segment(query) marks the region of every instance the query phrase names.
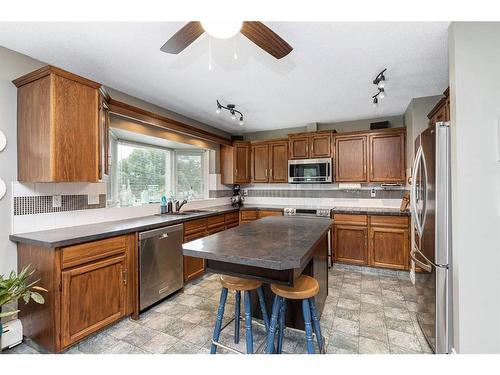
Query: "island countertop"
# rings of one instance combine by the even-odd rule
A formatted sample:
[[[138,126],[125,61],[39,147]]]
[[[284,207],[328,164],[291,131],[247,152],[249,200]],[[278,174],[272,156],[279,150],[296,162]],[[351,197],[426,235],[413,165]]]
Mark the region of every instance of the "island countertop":
[[[309,261],[310,255],[317,243],[326,235],[332,224],[331,219],[327,218],[272,217],[267,217],[262,219],[221,232],[213,235],[189,242],[183,245],[183,251],[184,255],[212,260],[276,270],[285,270],[303,267],[305,262]]]

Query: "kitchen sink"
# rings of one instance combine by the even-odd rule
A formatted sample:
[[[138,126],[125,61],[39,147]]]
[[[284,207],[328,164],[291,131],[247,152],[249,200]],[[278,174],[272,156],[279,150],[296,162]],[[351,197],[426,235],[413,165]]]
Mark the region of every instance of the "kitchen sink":
[[[206,210],[198,210],[194,209],[192,210],[186,210],[178,212],[174,212],[162,214],[154,214],[158,216],[162,216],[167,215],[179,216],[195,214],[202,213],[207,213],[212,211]]]

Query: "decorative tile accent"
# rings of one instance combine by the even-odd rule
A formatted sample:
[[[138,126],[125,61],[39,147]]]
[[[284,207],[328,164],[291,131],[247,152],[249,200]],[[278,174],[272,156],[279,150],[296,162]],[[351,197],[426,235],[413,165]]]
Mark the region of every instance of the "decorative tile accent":
[[[231,197],[233,193],[232,194],[232,190],[209,190],[209,198],[216,198]]]
[[[248,189],[248,197],[262,197],[285,198],[341,198],[364,199],[372,199],[371,194],[370,190],[363,189],[357,190],[347,190],[331,189],[327,190],[311,189]],[[376,190],[376,195],[373,199],[401,199],[406,190],[402,189],[398,190],[380,190]]]
[[[88,205],[88,195],[61,195],[61,207],[52,207],[52,196],[28,196],[14,197],[14,216],[47,213],[61,212],[81,210],[100,208],[106,208],[106,194],[99,194],[99,203]]]

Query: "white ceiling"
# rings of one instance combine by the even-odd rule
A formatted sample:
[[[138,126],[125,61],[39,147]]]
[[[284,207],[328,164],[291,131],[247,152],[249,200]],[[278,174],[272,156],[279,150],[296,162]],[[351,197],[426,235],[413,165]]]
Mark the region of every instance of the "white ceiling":
[[[181,22],[149,23],[137,22],[133,23],[0,23],[0,45],[97,81],[105,85],[229,132],[236,133],[300,126],[314,122],[334,122],[402,114],[412,98],[440,94],[448,86],[447,22],[435,23],[416,22],[410,23],[271,22],[265,23],[286,40],[294,49],[289,55],[277,61],[241,35],[229,40],[212,40],[212,70],[208,71],[209,51],[207,34],[203,35],[179,55],[171,55],[161,52],[159,47],[185,23]],[[387,96],[377,108],[372,108],[371,97],[377,91],[372,81],[378,72],[387,66]],[[215,114],[216,98],[225,103],[235,103],[245,116],[245,124],[242,128],[225,113]],[[238,60],[232,58],[235,49],[238,54]]]

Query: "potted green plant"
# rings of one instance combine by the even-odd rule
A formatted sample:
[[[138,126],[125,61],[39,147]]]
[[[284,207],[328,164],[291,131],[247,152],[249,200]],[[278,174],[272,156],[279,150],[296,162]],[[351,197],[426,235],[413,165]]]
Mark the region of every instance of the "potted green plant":
[[[3,307],[8,304],[15,302],[22,298],[26,304],[32,300],[37,303],[41,304],[45,303],[44,298],[40,292],[45,292],[48,290],[36,285],[39,281],[39,279],[28,284],[28,278],[36,271],[28,265],[21,272],[17,274],[13,271],[6,278],[4,275],[0,275],[0,319],[9,316],[13,315],[20,311],[20,310],[3,311]],[[1,336],[3,329],[1,322],[0,325],[0,336]]]

